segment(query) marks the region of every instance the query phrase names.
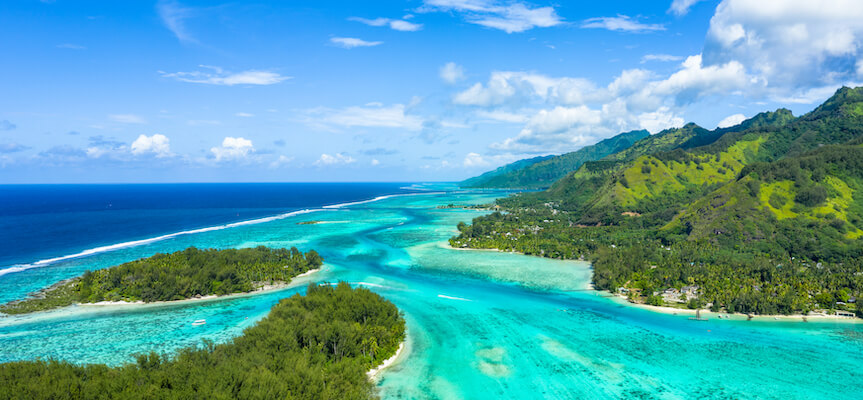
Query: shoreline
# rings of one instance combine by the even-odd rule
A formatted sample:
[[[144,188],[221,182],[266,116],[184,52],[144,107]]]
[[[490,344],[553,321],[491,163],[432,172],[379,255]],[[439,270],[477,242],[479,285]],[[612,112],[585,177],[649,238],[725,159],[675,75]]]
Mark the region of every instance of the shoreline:
[[[775,314],[753,314],[751,320],[762,322],[825,322],[848,323],[863,323],[863,319],[855,317],[846,317],[831,315],[822,315],[818,314],[812,315],[793,314],[789,315]],[[596,293],[607,293],[612,301],[622,305],[663,314],[672,315],[695,316],[697,310],[691,309],[684,309],[665,306],[655,306],[632,302],[623,296],[603,290],[597,290],[589,280],[586,285],[586,289],[590,289]],[[750,320],[747,314],[722,312],[713,312],[708,309],[700,309],[702,315],[710,319],[721,320]],[[447,242],[446,248],[461,251],[488,251],[506,253],[511,253],[529,256],[542,257],[534,255],[528,255],[515,251],[506,251],[498,249],[453,247]],[[587,260],[572,259],[563,261],[578,261],[590,264]]]
[[[90,308],[135,306],[133,307],[146,306],[151,306],[172,305],[212,300],[224,299],[257,295],[297,286],[301,284],[306,283],[307,279],[302,279],[324,270],[324,265],[322,267],[305,272],[292,278],[290,282],[285,282],[262,286],[253,291],[247,292],[233,293],[225,295],[209,295],[198,298],[193,298],[177,300],[149,302],[137,301],[132,302],[122,301],[105,301],[94,303],[78,303],[71,305],[71,307]],[[62,308],[42,311],[49,312],[62,309],[67,307],[60,307]],[[297,282],[298,279],[303,282]]]
[[[382,374],[385,370],[402,361],[410,351],[404,351],[407,346],[408,338],[406,332],[405,339],[400,344],[395,354],[389,358],[385,360],[379,365],[366,372],[367,377],[371,382],[376,383],[379,381]]]
[[[863,319],[855,317],[846,317],[831,315],[814,314],[814,315],[793,314],[789,315],[775,314],[752,314],[751,320],[748,314],[723,312],[714,312],[707,309],[686,309],[664,306],[656,306],[631,302],[626,298],[618,294],[612,294],[610,292],[597,290],[597,292],[603,292],[611,294],[609,298],[619,304],[657,313],[669,315],[692,316],[696,316],[696,311],[700,311],[702,318],[720,320],[771,322],[825,322],[848,323],[863,323]]]

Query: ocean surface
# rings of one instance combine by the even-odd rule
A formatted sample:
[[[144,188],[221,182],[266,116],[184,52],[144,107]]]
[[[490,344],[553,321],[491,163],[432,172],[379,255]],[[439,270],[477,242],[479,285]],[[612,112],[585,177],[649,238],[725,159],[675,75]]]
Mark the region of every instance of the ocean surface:
[[[587,289],[591,272],[588,263],[552,260],[501,252],[451,249],[446,243],[459,221],[469,221],[483,211],[436,208],[448,204],[485,204],[506,193],[456,190],[452,185],[360,184],[278,185],[132,185],[1,187],[0,246],[0,302],[17,299],[59,280],[160,252],[176,251],[190,246],[205,247],[293,246],[320,251],[326,262],[324,270],[299,280],[294,287],[256,295],[170,305],[92,307],[80,306],[25,316],[0,316],[0,362],[50,357],[80,363],[124,364],[137,353],[152,351],[168,353],[206,340],[227,341],[262,317],[281,298],[303,291],[305,283],[346,281],[369,288],[391,300],[404,312],[408,325],[408,341],[402,360],[384,372],[378,385],[384,399],[542,399],[626,398],[649,399],[863,399],[863,323],[719,320],[691,321],[686,316],[661,314],[635,308]],[[191,326],[196,319],[207,319],[207,325]],[[310,219],[326,223],[298,225]]]

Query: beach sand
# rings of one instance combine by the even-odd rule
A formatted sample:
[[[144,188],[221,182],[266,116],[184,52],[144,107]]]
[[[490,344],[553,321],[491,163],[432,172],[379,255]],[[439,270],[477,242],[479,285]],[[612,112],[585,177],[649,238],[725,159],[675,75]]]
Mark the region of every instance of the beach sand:
[[[863,319],[851,317],[844,317],[832,315],[803,315],[799,314],[785,315],[757,315],[753,314],[751,320],[763,322],[803,322],[804,317],[809,322],[821,321],[826,322],[857,323],[863,323]],[[624,305],[644,309],[653,312],[690,317],[694,317],[697,310],[691,309],[684,309],[662,306],[655,306],[644,304],[631,302],[623,296],[617,294],[609,297],[614,301]],[[701,318],[716,320],[745,320],[749,319],[748,314],[721,312],[713,312],[708,309],[701,309],[700,314]]]
[[[407,335],[406,333],[406,338],[402,342],[394,355],[383,361],[383,363],[367,372],[368,379],[376,383],[385,369],[389,368],[405,359],[410,352],[410,347]]]

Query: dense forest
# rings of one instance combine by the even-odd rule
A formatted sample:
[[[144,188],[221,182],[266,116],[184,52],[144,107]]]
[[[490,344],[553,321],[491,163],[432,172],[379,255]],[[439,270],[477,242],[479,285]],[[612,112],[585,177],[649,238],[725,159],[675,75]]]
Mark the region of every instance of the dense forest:
[[[94,271],[88,271],[80,277],[60,283],[25,300],[13,302],[0,306],[0,313],[16,314],[61,307],[77,303],[93,303],[103,301],[142,301],[146,302],[180,300],[201,296],[248,292],[267,284],[290,281],[292,277],[320,267],[324,261],[313,249],[304,254],[297,249],[273,249],[260,246],[255,248],[218,250],[214,249],[201,250],[193,247],[169,254],[160,254],[108,268]]]
[[[115,367],[100,365],[80,365],[50,360],[10,362],[0,365],[0,399],[326,399],[367,399],[376,397],[365,372],[395,354],[405,335],[405,323],[398,310],[392,303],[366,289],[354,288],[343,282],[336,286],[309,286],[305,296],[297,295],[282,300],[272,308],[268,316],[230,342],[218,345],[206,341],[202,346],[183,349],[171,358],[154,353],[138,355],[136,363]]]
[[[766,314],[845,310],[863,315],[855,300],[863,294],[863,147],[863,88],[843,88],[818,108],[797,119],[784,109],[757,115],[735,127],[709,131],[692,124],[653,135],[616,154],[580,166],[545,191],[524,193],[498,200],[497,204],[504,212],[476,218],[471,225],[459,224],[460,235],[450,240],[453,246],[511,250],[548,257],[589,259],[593,262],[595,287],[628,294],[632,300],[662,305],[662,291],[696,285],[699,294],[679,305]]]
[[[575,151],[556,156],[545,156],[517,161],[481,175],[464,181],[459,184],[464,187],[536,189],[548,187],[571,171],[578,169],[585,162],[597,160],[628,148],[640,140],[650,136],[646,130],[639,130],[620,134]]]

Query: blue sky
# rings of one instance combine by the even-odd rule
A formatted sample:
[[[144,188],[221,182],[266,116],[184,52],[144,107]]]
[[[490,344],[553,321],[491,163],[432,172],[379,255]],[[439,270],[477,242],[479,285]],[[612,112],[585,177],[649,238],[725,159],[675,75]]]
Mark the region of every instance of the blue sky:
[[[691,121],[710,129],[784,106],[798,115],[810,110],[839,87],[863,81],[863,2],[847,0],[804,1],[800,0],[700,0],[571,2],[474,0],[429,0],[376,2],[42,1],[14,0],[0,4],[0,183],[82,182],[331,181],[398,181],[459,180],[521,158],[572,151],[623,131],[643,128],[655,132]]]

